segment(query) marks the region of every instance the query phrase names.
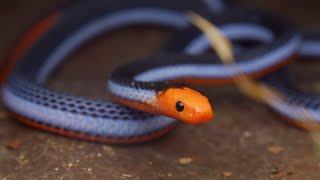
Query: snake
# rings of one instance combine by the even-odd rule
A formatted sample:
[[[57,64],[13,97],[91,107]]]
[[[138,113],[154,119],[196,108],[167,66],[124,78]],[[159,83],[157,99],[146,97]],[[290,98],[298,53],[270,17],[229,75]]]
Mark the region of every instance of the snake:
[[[173,2],[168,0],[140,0],[102,1],[97,0],[89,2],[81,1],[74,5],[65,7],[58,11],[46,17],[32,27],[9,56],[7,65],[2,77],[3,84],[2,91],[3,101],[9,112],[18,120],[30,126],[47,131],[70,137],[98,142],[117,144],[128,144],[145,142],[159,137],[171,131],[181,121],[194,124],[207,122],[213,119],[214,114],[209,100],[202,94],[186,86],[185,83],[211,84],[215,85],[220,84],[232,83],[233,73],[232,68],[222,65],[219,61],[218,57],[211,53],[202,53],[209,47],[206,39],[190,25],[185,15],[185,11],[191,10],[215,22],[219,27],[231,40],[238,41],[250,39],[256,41],[263,42],[263,45],[243,51],[239,45],[239,51],[236,55],[237,65],[245,75],[255,78],[261,78],[272,72],[264,81],[269,82],[279,89],[300,100],[306,97],[286,89],[287,80],[283,83],[278,83],[279,74],[278,70],[292,61],[301,48],[301,36],[292,26],[279,18],[268,14],[255,11],[234,9],[234,13],[228,13],[218,8],[214,8],[213,1],[196,2],[191,0],[177,1]],[[89,97],[78,96],[49,87],[46,82],[54,70],[72,53],[88,41],[98,36],[120,28],[133,26],[141,24],[147,24],[172,28],[177,30],[177,34],[161,49],[159,53],[145,58],[138,59],[115,69],[107,83],[107,87],[114,101],[97,100]],[[288,101],[289,105],[281,104],[287,110],[293,101]],[[281,113],[287,114],[275,105]]]

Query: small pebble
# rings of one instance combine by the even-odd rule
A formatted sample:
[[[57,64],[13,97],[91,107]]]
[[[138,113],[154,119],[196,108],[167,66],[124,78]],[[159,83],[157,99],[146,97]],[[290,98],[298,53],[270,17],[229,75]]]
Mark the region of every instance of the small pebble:
[[[132,177],[132,175],[126,174],[122,174],[123,177],[130,178]]]
[[[104,145],[103,148],[103,149],[108,155],[112,157],[115,156],[115,153],[112,147]]]
[[[268,151],[274,154],[278,154],[282,152],[284,149],[284,148],[278,145],[273,145],[268,147]]]
[[[246,131],[243,133],[243,137],[247,138],[252,136],[252,133],[248,131]]]
[[[5,145],[8,147],[8,148],[13,150],[17,149],[21,146],[22,142],[20,138],[15,138],[11,140]]]
[[[182,157],[184,158],[181,158],[178,160],[179,164],[186,165],[191,163],[192,162],[192,158],[186,157]]]
[[[279,173],[279,169],[276,167],[271,167],[270,171],[271,171],[272,174],[276,174]]]
[[[228,177],[232,176],[232,172],[228,171],[224,171],[223,174],[225,177]]]

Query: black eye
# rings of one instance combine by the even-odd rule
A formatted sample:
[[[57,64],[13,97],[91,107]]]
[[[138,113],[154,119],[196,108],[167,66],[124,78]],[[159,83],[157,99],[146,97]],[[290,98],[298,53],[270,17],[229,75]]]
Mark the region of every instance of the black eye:
[[[183,111],[184,107],[184,106],[183,102],[179,101],[176,103],[176,110],[180,112]]]

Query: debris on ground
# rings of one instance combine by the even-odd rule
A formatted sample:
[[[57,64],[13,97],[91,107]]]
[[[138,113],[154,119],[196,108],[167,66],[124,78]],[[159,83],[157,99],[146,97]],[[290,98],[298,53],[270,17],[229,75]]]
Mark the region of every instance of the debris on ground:
[[[280,169],[276,167],[271,167],[270,172],[271,170],[271,174],[270,177],[273,178],[281,178],[292,175],[293,173],[293,172],[287,169]]]
[[[279,154],[280,153],[285,149],[281,146],[277,145],[273,145],[271,146],[270,146],[267,148],[269,152],[273,153],[274,154]]]
[[[9,140],[6,145],[6,147],[10,149],[15,150],[19,148],[21,146],[22,142],[20,138],[16,138]]]
[[[133,177],[131,176],[133,175],[126,174],[122,174],[122,177],[129,178]]]
[[[178,164],[185,165],[190,164],[192,162],[192,158],[186,157],[182,157],[184,158],[179,158],[178,162],[180,163]]]
[[[224,171],[223,174],[225,177],[228,177],[232,176],[232,172],[228,171]]]

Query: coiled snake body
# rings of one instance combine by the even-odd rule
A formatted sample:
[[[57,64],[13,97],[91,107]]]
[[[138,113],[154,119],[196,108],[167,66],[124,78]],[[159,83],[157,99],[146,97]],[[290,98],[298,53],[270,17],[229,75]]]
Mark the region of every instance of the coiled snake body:
[[[214,21],[229,38],[235,41],[248,40],[259,41],[262,45],[245,51],[240,49],[236,55],[237,65],[246,75],[256,78],[261,77],[287,64],[299,50],[301,37],[292,27],[283,21],[273,16],[253,11],[236,10],[231,14],[224,12],[216,14],[204,4],[190,0],[178,4],[168,0],[154,1],[112,1],[101,1],[81,2],[74,6],[66,8],[49,16],[33,27],[17,47],[11,61],[19,61],[3,86],[3,99],[5,104],[17,119],[32,126],[60,134],[73,137],[101,142],[116,143],[133,143],[146,141],[160,136],[166,133],[176,125],[176,119],[191,123],[197,123],[206,122],[212,119],[213,113],[208,99],[199,93],[187,87],[175,84],[172,82],[204,83],[219,84],[232,82],[233,72],[231,68],[220,64],[216,56],[209,54],[203,53],[209,45],[206,39],[189,25],[184,14],[186,10],[192,10]],[[163,48],[159,54],[117,68],[112,74],[111,78],[108,82],[108,88],[114,100],[125,105],[114,102],[99,101],[84,97],[79,97],[50,88],[44,83],[53,70],[71,53],[84,43],[97,36],[118,28],[131,26],[138,24],[149,24],[170,27],[179,30],[173,41]],[[286,83],[279,83],[279,73],[275,73],[264,80],[285,92],[290,96],[295,93],[286,89]],[[286,115],[292,114],[290,109],[295,99],[285,104],[278,105],[278,111]],[[305,100],[310,104],[308,97],[298,95],[292,97]]]

